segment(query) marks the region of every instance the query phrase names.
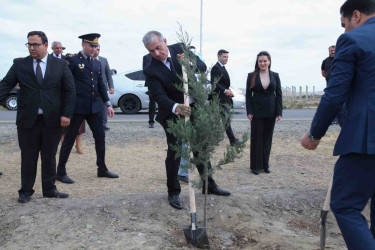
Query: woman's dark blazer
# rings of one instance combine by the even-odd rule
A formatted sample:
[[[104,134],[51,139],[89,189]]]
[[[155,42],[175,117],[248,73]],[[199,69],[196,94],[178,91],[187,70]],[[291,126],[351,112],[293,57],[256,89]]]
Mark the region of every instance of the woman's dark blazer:
[[[282,116],[282,93],[280,79],[278,73],[269,70],[270,78],[270,83],[266,90],[264,89],[261,83],[260,79],[260,75],[258,74],[255,80],[255,87],[250,89],[251,83],[251,79],[254,73],[249,73],[247,78],[246,99],[246,103],[247,115],[252,114],[256,118],[270,118],[280,116]]]

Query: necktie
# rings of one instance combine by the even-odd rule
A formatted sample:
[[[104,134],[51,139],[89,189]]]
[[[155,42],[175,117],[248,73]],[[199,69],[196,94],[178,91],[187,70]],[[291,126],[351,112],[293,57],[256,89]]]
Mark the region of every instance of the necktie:
[[[167,60],[170,64],[170,70],[173,72],[175,72],[175,69],[172,61],[170,57],[168,57]]]
[[[40,86],[44,85],[43,84],[43,76],[40,65],[41,60],[39,59],[37,60],[36,75],[37,81]]]

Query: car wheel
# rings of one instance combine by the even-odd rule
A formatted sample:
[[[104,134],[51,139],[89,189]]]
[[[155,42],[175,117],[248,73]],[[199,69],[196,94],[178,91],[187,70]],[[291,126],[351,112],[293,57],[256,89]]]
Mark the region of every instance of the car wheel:
[[[119,106],[122,112],[126,114],[134,114],[138,112],[141,108],[141,104],[140,101],[137,96],[129,94],[130,95],[125,95],[122,97],[121,98],[119,102]]]
[[[12,95],[8,96],[5,100],[5,105],[3,106],[9,110],[17,110],[17,95]]]

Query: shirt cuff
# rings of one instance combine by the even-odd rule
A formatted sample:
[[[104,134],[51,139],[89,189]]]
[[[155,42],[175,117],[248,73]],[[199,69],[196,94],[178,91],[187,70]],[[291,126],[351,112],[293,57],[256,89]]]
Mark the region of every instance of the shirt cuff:
[[[112,105],[110,101],[108,101],[105,103],[107,107],[111,107]]]
[[[225,89],[224,92],[225,94],[228,89]]]
[[[178,103],[175,103],[172,109],[172,113],[177,114],[178,114],[176,111],[176,109],[178,105]]]

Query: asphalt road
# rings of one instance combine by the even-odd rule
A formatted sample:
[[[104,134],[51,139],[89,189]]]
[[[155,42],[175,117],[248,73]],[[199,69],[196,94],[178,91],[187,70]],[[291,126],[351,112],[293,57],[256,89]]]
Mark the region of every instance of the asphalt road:
[[[313,117],[316,111],[315,109],[292,109],[288,110],[283,110],[283,119],[288,120],[312,120]],[[109,122],[137,121],[148,121],[148,115],[147,110],[133,115],[126,115],[119,111],[115,111],[115,115],[112,119],[108,119]],[[16,119],[16,111],[0,111],[0,123],[14,123]],[[234,110],[234,113],[232,117],[233,120],[243,120],[247,119],[246,112],[245,108],[240,110]]]

